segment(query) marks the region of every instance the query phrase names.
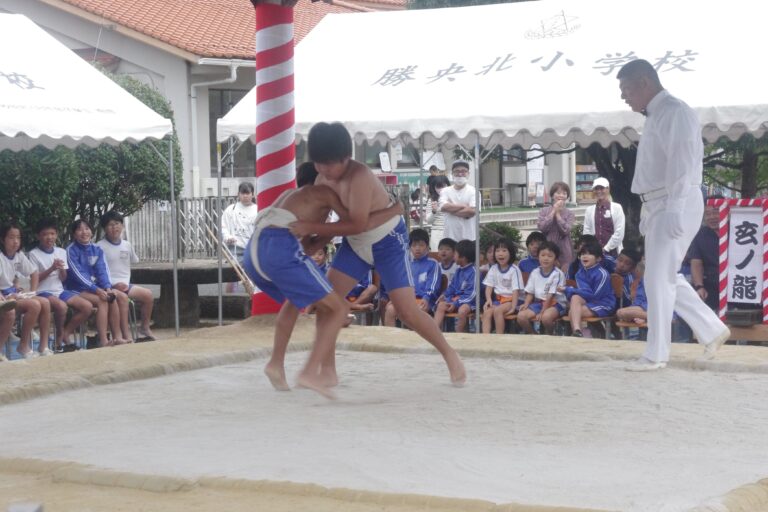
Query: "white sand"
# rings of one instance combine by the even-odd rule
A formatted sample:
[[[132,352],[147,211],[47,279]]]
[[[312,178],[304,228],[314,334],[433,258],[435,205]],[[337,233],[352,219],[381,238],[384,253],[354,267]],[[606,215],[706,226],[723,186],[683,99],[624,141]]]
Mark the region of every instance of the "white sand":
[[[768,405],[760,397],[768,387],[768,374],[697,372],[670,369],[649,375],[624,372],[620,362],[528,362],[506,359],[471,358],[466,361],[471,381],[465,389],[451,388],[441,359],[435,355],[339,352],[341,379],[338,402],[329,402],[308,391],[274,392],[261,373],[262,361],[175,374],[171,376],[64,393],[3,407],[0,422],[2,456],[74,461],[111,469],[194,478],[205,475],[318,483],[325,486],[482,499],[503,502],[590,507],[632,511],[683,510],[768,474]],[[289,374],[294,376],[306,355],[289,353]]]

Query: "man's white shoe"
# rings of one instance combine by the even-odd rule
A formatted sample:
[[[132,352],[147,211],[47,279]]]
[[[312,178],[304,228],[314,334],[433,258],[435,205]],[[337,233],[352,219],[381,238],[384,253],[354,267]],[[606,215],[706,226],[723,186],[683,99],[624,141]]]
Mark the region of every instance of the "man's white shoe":
[[[716,353],[725,342],[729,339],[731,335],[731,331],[726,327],[726,329],[712,341],[708,344],[705,347],[704,353],[702,357],[703,360],[710,360],[715,357]]]
[[[667,366],[667,362],[655,362],[642,357],[637,360],[631,363],[625,367],[625,371],[638,372],[643,372],[654,371],[658,370],[663,369]]]

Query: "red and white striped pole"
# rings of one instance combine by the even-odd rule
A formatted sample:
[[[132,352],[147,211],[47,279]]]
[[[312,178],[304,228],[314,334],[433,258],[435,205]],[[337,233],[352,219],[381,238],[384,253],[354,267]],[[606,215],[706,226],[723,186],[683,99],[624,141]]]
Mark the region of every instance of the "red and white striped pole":
[[[728,201],[724,199],[709,199],[708,205],[718,208],[719,212],[718,232],[719,260],[719,292],[718,315],[723,322],[726,318],[727,302],[728,272],[728,225],[730,205]]]
[[[261,0],[251,0],[255,7],[256,15],[256,57],[256,149],[257,205],[259,210],[270,206],[283,191],[295,187],[295,126],[293,57],[294,53],[293,30],[293,6],[295,2],[290,0],[274,3]],[[254,295],[252,302],[252,315],[274,313],[279,310],[279,305],[261,291]]]

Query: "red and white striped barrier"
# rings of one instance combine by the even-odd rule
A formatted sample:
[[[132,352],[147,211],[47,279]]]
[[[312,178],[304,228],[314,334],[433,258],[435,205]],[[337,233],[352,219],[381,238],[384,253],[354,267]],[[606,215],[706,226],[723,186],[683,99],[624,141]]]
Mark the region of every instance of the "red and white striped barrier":
[[[758,199],[709,199],[706,204],[719,208],[719,227],[718,231],[719,245],[719,315],[721,319],[725,320],[728,298],[728,260],[729,226],[730,210],[734,207],[760,207],[762,212],[763,263],[762,268],[763,285],[762,296],[763,324],[768,324],[768,199],[762,198]]]
[[[294,53],[293,30],[293,2],[286,2],[289,6],[252,0],[256,11],[256,149],[257,205],[260,210],[271,205],[283,191],[295,187],[295,138],[294,81],[293,58]],[[252,302],[252,314],[274,313],[280,306],[263,293],[256,293]]]

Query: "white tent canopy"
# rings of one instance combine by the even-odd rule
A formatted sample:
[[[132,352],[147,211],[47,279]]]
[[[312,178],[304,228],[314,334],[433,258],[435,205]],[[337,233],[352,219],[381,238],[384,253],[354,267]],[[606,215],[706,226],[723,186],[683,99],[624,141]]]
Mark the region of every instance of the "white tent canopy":
[[[747,131],[760,136],[768,127],[768,100],[758,48],[763,47],[764,21],[768,16],[768,2],[733,0],[727,4],[680,0],[648,0],[639,4],[625,0],[545,0],[447,9],[329,15],[298,45],[295,57],[296,138],[305,137],[310,127],[317,121],[342,121],[356,139],[397,139],[411,141],[421,138],[426,148],[437,144],[474,143],[478,134],[483,142],[527,147],[536,142],[543,146],[618,142],[625,145],[637,139],[645,118],[630,111],[621,99],[615,76],[620,66],[632,58],[644,58],[657,65],[663,86],[698,110],[705,139],[712,141],[723,135],[735,139]],[[252,138],[255,130],[255,89],[218,123],[218,140]]]
[[[94,68],[23,15],[0,14],[0,85],[0,149],[23,150],[39,145],[51,148],[61,145],[71,147],[83,144],[93,146],[106,142],[114,144],[125,141],[137,141],[149,138],[160,139],[172,132],[171,121],[162,117]]]

